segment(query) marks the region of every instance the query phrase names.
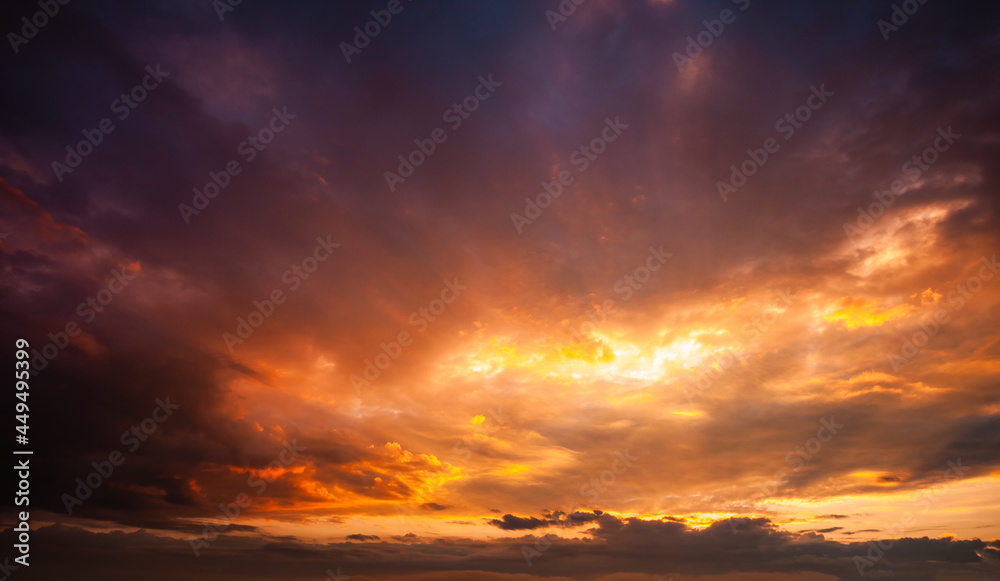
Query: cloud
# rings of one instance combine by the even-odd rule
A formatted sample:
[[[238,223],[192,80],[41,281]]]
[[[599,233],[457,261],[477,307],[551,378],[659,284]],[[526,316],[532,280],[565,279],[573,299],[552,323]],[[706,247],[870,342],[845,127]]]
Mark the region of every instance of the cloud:
[[[352,577],[395,575],[541,576],[658,575],[656,553],[677,560],[681,574],[809,571],[842,578],[884,526],[928,494],[934,505],[888,558],[902,576],[987,575],[995,564],[996,500],[1000,415],[995,396],[1000,278],[966,289],[998,249],[996,35],[997,7],[971,2],[929,3],[886,43],[874,23],[889,12],[858,0],[822,6],[753,4],[679,76],[671,56],[716,15],[697,3],[587,2],[566,26],[552,32],[541,8],[516,5],[410,5],[349,65],[340,49],[372,15],[345,3],[242,4],[221,23],[208,7],[158,1],[126,9],[103,0],[61,12],[18,54],[0,55],[7,82],[0,96],[0,307],[5,345],[27,338],[38,375],[31,379],[32,445],[48,459],[33,470],[32,511],[57,525],[38,532],[79,574],[95,576],[110,561],[124,579],[201,575],[175,536],[196,536],[242,493],[253,501],[199,562],[249,578],[316,576],[339,560],[365,569]],[[503,83],[393,192],[384,180],[475,87],[481,74]],[[165,396],[182,405],[69,515],[65,502]],[[781,146],[727,203],[716,185],[770,136]],[[105,116],[117,127],[61,182],[51,168]],[[109,106],[158,62],[171,75],[123,120]],[[835,95],[787,141],[773,129],[822,83]],[[243,168],[188,225],[177,211],[234,159]],[[265,126],[275,108],[287,107],[297,118],[249,161],[239,146]],[[574,179],[519,235],[510,220],[565,171]],[[918,178],[903,169],[937,137],[939,127],[953,127],[962,137]],[[898,179],[907,190],[857,238],[844,233]],[[533,531],[561,537],[526,573],[520,550],[538,539],[496,536]],[[610,116],[630,125],[597,159],[584,154]],[[344,538],[348,530],[376,531],[394,543],[310,543],[301,539]],[[259,314],[265,321],[231,351],[222,338]],[[309,273],[318,236],[342,245]],[[439,312],[445,281],[457,278],[469,288]],[[908,343],[925,343],[897,370],[886,357]],[[673,253],[659,271],[646,268],[650,247]],[[273,466],[291,441],[305,449],[289,465]],[[122,268],[138,274],[118,293],[107,289]],[[941,481],[951,461],[969,468],[959,481]],[[47,559],[47,578],[67,577],[72,569]],[[829,418],[845,426],[828,440],[822,422]],[[117,543],[126,556],[108,561]]]
[[[446,510],[450,507],[436,503],[430,502],[432,503],[424,503],[421,507],[425,509],[430,510],[437,511]]]
[[[81,581],[101,578],[96,571],[91,573],[90,565],[117,554],[117,567],[123,571],[147,571],[155,581],[183,575],[196,580],[207,579],[204,567],[231,562],[231,566],[212,572],[213,579],[265,579],[278,569],[288,576],[311,576],[341,562],[343,573],[364,578],[388,577],[414,581],[434,572],[478,572],[484,574],[518,574],[524,579],[550,578],[553,574],[570,578],[595,578],[615,572],[663,574],[665,561],[673,575],[723,575],[732,571],[780,573],[809,572],[845,578],[858,574],[852,557],[865,555],[868,543],[840,543],[823,540],[822,535],[799,535],[781,532],[764,519],[738,527],[735,535],[729,522],[721,522],[700,531],[676,523],[622,519],[604,515],[595,529],[593,539],[550,537],[550,548],[534,558],[529,569],[521,555],[521,546],[535,547],[533,537],[498,539],[492,543],[456,538],[417,542],[418,535],[406,535],[407,544],[388,542],[373,544],[336,543],[316,544],[293,540],[253,536],[223,536],[198,558],[176,559],[177,552],[188,550],[185,542],[141,531],[130,533],[97,533],[63,525],[43,527],[35,535],[55,558],[36,563],[46,577],[78,568]],[[892,569],[902,579],[917,579],[922,573],[945,578],[958,573],[976,581],[993,578],[1000,565],[1000,543],[923,538],[895,539],[885,558],[865,573],[876,576]],[[407,562],[405,572],[392,565],[390,560]],[[376,540],[370,535],[354,535],[366,540]]]
[[[500,519],[492,519],[488,523],[504,530],[530,530],[548,527],[553,524],[549,521],[540,519],[533,517],[524,518],[515,516],[510,514],[506,514]]]

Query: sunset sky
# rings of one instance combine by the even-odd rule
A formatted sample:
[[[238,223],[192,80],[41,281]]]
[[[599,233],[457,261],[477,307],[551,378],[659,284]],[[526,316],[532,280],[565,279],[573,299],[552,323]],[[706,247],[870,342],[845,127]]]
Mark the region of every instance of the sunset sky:
[[[32,449],[30,507],[14,507],[15,477],[3,500],[4,573],[12,579],[527,581],[842,581],[852,579],[979,581],[1000,577],[1000,383],[1000,4],[970,1],[557,0],[276,2],[212,0],[42,3],[4,6],[0,124],[0,334],[12,367],[18,338],[30,343],[30,444],[15,444],[15,386],[9,384],[9,450]],[[14,527],[20,510],[31,510],[31,563],[15,569]]]

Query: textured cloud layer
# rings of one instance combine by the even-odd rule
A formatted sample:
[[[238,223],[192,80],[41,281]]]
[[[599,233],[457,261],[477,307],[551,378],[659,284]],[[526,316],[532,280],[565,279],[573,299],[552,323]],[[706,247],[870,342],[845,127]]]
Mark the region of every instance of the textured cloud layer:
[[[973,2],[927,3],[886,35],[892,3],[628,2],[591,0],[578,6],[524,2],[476,5],[404,2],[364,47],[355,39],[386,3],[240,5],[219,15],[213,2],[66,5],[25,44],[0,56],[6,82],[0,100],[0,310],[4,345],[26,337],[33,348],[31,443],[37,454],[31,499],[41,561],[71,563],[74,573],[102,577],[102,556],[122,549],[115,571],[138,572],[155,554],[157,574],[308,579],[339,563],[355,578],[464,576],[654,579],[660,576],[802,573],[801,579],[848,578],[872,540],[903,539],[868,574],[892,564],[898,578],[986,578],[997,567],[1000,315],[996,8]],[[561,537],[528,569],[521,551],[548,533]],[[4,7],[6,29],[18,30],[37,4]],[[117,450],[125,460],[108,476],[87,478]],[[164,421],[144,422],[166,398],[178,406]],[[197,558],[189,541],[219,534]],[[239,516],[221,528],[240,498]]]

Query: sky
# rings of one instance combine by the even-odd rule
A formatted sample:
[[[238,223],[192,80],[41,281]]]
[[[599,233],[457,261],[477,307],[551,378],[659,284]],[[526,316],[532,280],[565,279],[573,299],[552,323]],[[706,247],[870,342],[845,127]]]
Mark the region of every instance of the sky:
[[[5,4],[0,55],[0,330],[6,364],[31,373],[9,390],[9,459],[25,467],[4,491],[2,574],[11,579],[283,580],[702,581],[988,580],[1000,574],[1000,166],[1000,6],[988,2],[688,0],[275,2],[187,0],[129,3],[40,1]]]

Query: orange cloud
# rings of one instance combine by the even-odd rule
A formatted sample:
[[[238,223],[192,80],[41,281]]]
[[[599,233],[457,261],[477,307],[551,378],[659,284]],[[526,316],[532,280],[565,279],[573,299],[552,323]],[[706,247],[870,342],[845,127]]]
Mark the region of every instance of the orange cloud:
[[[879,300],[867,300],[863,298],[855,298],[845,297],[836,303],[832,313],[824,316],[824,320],[831,322],[841,322],[846,327],[851,330],[862,327],[871,327],[880,326],[890,321],[907,317],[916,310],[913,306],[906,304],[889,307],[882,307]]]

